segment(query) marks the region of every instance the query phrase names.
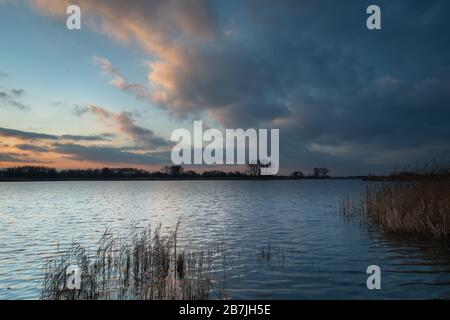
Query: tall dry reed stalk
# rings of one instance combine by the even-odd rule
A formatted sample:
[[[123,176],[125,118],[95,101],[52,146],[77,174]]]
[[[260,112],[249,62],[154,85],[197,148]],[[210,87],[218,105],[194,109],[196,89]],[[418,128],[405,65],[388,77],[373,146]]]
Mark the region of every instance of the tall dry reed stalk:
[[[66,252],[60,256],[47,262],[41,299],[64,300],[80,299],[84,300],[101,299],[126,299],[169,300],[176,299],[189,300],[208,299],[214,293],[211,276],[214,255],[218,252],[208,251],[200,251],[196,252],[179,248],[177,244],[178,223],[175,230],[166,236],[162,236],[160,226],[152,231],[150,227],[136,233],[132,241],[127,243],[120,239],[115,237],[108,231],[102,236],[98,250],[91,257],[84,248],[79,245],[74,245]],[[70,265],[76,265],[81,271],[81,284],[80,289],[71,289],[66,285],[70,275],[67,271]],[[219,298],[224,297],[224,292],[215,292]],[[219,291],[224,290],[219,286]]]
[[[398,180],[378,182],[372,182],[367,185],[360,200],[352,200],[347,197],[342,200],[341,207],[341,211],[345,216],[349,216],[357,214],[364,218],[367,222],[378,225],[383,231],[395,233],[400,233],[412,235],[425,235],[432,236],[436,238],[450,238],[450,180],[446,179],[419,179],[415,180]]]

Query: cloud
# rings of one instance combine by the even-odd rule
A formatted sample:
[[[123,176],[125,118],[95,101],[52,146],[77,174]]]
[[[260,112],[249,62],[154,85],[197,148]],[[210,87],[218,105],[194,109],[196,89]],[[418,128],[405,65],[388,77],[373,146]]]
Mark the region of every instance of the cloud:
[[[7,137],[16,138],[24,140],[58,140],[59,138],[58,136],[54,135],[24,131],[12,129],[4,128],[0,128],[0,136]]]
[[[120,71],[106,59],[96,56],[92,60],[101,67],[103,72],[112,76],[111,84],[118,88],[132,93],[139,97],[147,97],[176,116],[198,115],[205,111],[224,125],[256,125],[281,117],[290,117],[289,102],[299,91],[307,89],[316,90],[316,86],[325,85],[327,90],[337,83],[340,87],[346,80],[365,80],[371,68],[359,66],[357,56],[334,45],[335,41],[327,48],[298,32],[307,29],[301,18],[311,20],[305,12],[322,14],[318,6],[307,6],[303,3],[288,2],[281,5],[267,2],[260,8],[259,3],[249,1],[242,5],[243,18],[248,22],[247,28],[239,30],[243,39],[230,37],[222,28],[217,9],[211,1],[107,1],[102,0],[94,2],[78,1],[91,24],[96,25],[96,29],[114,39],[126,44],[136,43],[149,54],[148,71],[149,86],[126,81]],[[58,16],[64,13],[65,1],[55,2],[43,0],[36,0],[34,5],[45,13]],[[260,20],[269,15],[270,23],[262,24]],[[316,29],[318,22],[314,22],[311,27]]]
[[[17,148],[24,151],[30,151],[38,153],[44,153],[49,151],[50,150],[49,147],[45,146],[32,145],[28,144],[21,144],[14,146]]]
[[[71,160],[82,161],[87,161],[112,164],[131,164],[148,165],[166,163],[170,160],[170,156],[168,152],[148,153],[136,153],[130,152],[123,148],[117,147],[95,146],[85,146],[77,144],[62,144],[58,143],[58,144],[53,145],[53,151],[64,155]]]
[[[64,134],[66,135],[61,135],[60,138],[62,140],[83,141],[106,141],[111,139],[111,135],[103,135],[105,134],[99,135],[76,135]]]
[[[220,36],[219,21],[211,1],[195,0],[184,1],[166,0],[136,1],[104,0],[93,1],[80,0],[75,2],[80,5],[84,13],[85,21],[94,29],[105,34],[115,40],[125,44],[136,42],[140,47],[155,58],[152,62],[148,64],[150,86],[155,87],[151,96],[157,102],[169,102],[161,100],[164,95],[171,99],[169,90],[175,74],[184,72],[191,67],[187,54],[192,51],[194,58],[199,56],[194,52],[198,49],[191,43],[204,44]],[[113,77],[111,84],[122,90],[130,92],[139,97],[147,97],[148,93],[143,85],[126,81],[120,72],[106,59],[99,57],[94,57],[93,61],[101,67],[103,71]],[[65,18],[65,8],[74,1],[65,0],[56,2],[51,0],[35,0],[30,2],[42,13],[61,18]]]
[[[115,0],[98,0],[94,2],[87,0],[63,0],[59,1],[47,0],[29,0],[34,7],[46,14],[57,17],[65,17],[65,11],[68,5],[76,3],[80,6],[87,19],[97,30],[106,34],[113,39],[126,42],[131,38],[152,50],[163,50],[166,41],[165,36],[172,33],[191,38],[206,39],[212,37],[217,27],[213,9],[210,1],[198,0],[179,1],[175,0],[153,0],[145,1],[133,0],[129,1]],[[92,21],[95,16],[101,16],[102,21]],[[152,34],[148,33],[151,29]]]
[[[14,95],[18,97],[22,96],[25,92],[25,90],[23,89],[13,89],[12,88],[11,93]]]
[[[98,115],[104,112],[104,114],[115,119],[121,124],[123,130],[127,130],[128,134],[140,143],[139,148],[121,147],[109,145],[84,145],[67,141],[97,142],[109,140],[115,136],[111,134],[93,135],[52,135],[4,128],[0,128],[0,136],[19,139],[26,141],[33,141],[34,144],[28,143],[16,144],[15,149],[36,154],[42,154],[51,153],[52,157],[61,156],[71,160],[85,162],[94,162],[112,164],[124,164],[147,165],[167,163],[170,161],[170,152],[163,149],[151,152],[141,150],[144,148],[165,146],[167,142],[163,139],[157,136],[152,131],[134,125],[129,114],[124,113],[118,114],[110,113],[103,109],[97,108]],[[27,163],[48,163],[48,161],[30,158],[27,154],[6,152],[0,153],[0,161],[8,162]]]
[[[55,135],[11,129],[4,128],[0,128],[0,137],[15,138],[24,141],[29,141],[33,143],[21,143],[14,146],[17,151],[23,151],[26,153],[8,152],[0,152],[0,161],[8,162],[27,163],[49,163],[44,159],[36,159],[29,156],[31,154],[42,156],[50,153],[52,158],[56,158],[63,157],[71,160],[85,162],[94,162],[112,164],[126,164],[147,165],[167,163],[170,159],[169,151],[165,150],[154,151],[152,152],[142,150],[143,147],[148,148],[151,146],[156,148],[166,145],[166,141],[155,135],[152,131],[134,125],[129,114],[125,113],[115,114],[97,107],[97,115],[103,112],[105,116],[111,117],[120,123],[121,128],[125,131],[139,143],[139,148],[122,147],[111,145],[85,145],[73,142],[102,142],[111,140],[116,135],[112,134],[90,135],[73,135],[67,134],[59,135]],[[9,147],[6,145],[0,145],[0,147]]]
[[[100,120],[105,121],[111,120],[115,122],[119,131],[127,136],[132,139],[135,144],[139,147],[147,149],[157,149],[171,146],[171,142],[163,138],[156,134],[152,130],[136,125],[132,117],[132,114],[127,112],[116,113],[110,112],[103,108],[95,105],[90,105],[90,111],[97,116]]]
[[[380,0],[377,4],[382,8],[383,24],[381,31],[368,31],[365,25],[367,1],[274,1],[258,0],[217,2],[209,1],[160,1],[78,0],[92,28],[125,45],[137,45],[148,55],[147,70],[148,84],[130,83],[106,58],[94,57],[94,61],[112,78],[111,85],[146,99],[179,117],[196,117],[206,114],[226,127],[279,127],[281,131],[281,162],[290,167],[328,165],[341,172],[393,166],[396,161],[419,161],[430,155],[430,150],[439,153],[450,149],[450,75],[448,17],[450,2],[443,0],[421,2]],[[44,14],[65,17],[65,8],[71,1],[34,0],[34,5]],[[132,123],[115,115],[114,120],[122,125],[120,130],[139,142],[142,137]],[[372,159],[380,159],[374,166]]]
[[[47,161],[43,161],[36,159],[31,158],[26,155],[22,154],[12,153],[4,153],[0,152],[0,161],[6,162],[17,163],[50,163]]]
[[[110,61],[105,58],[94,56],[93,63],[99,65],[103,73],[107,75],[112,77],[110,84],[119,89],[125,92],[131,93],[133,95],[138,98],[144,98],[149,96],[148,91],[144,85],[137,83],[131,83],[125,80],[125,79],[119,70],[114,67]]]
[[[74,105],[72,108],[71,112],[72,114],[77,116],[81,116],[85,114],[89,111],[89,108],[82,106],[78,105]]]
[[[16,108],[22,110],[27,110],[31,108],[16,99],[19,98],[24,94],[24,90],[22,89],[13,89],[9,91],[11,92],[10,93],[6,92],[0,92],[0,102],[2,102],[6,105],[8,105]]]
[[[3,128],[0,127],[0,136],[20,139],[23,140],[31,140],[29,141],[38,140],[47,140],[54,141],[61,140],[84,141],[106,141],[111,139],[111,135],[107,134],[99,135],[71,135],[67,134],[59,136],[60,135],[52,135],[48,134],[17,130],[13,129]]]
[[[16,159],[16,154],[6,153],[0,153],[0,161],[9,162],[16,162],[20,161],[17,157]]]

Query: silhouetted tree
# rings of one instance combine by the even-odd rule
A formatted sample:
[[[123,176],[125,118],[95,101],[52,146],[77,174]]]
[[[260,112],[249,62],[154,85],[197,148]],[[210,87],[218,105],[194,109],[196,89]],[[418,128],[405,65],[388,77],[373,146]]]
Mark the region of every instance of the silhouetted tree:
[[[162,172],[170,176],[181,176],[183,173],[184,169],[181,165],[177,165],[167,166],[167,165],[162,168]]]
[[[261,176],[261,168],[267,168],[271,166],[271,163],[263,163],[259,160],[258,159],[257,163],[247,165],[247,174],[254,177]]]
[[[259,161],[255,164],[248,164],[247,167],[247,174],[250,176],[259,176],[261,172],[261,165]]]
[[[192,170],[187,170],[189,171],[185,171],[183,175],[187,177],[196,177],[200,175],[196,172]]]
[[[327,178],[330,171],[326,168],[314,168],[313,171],[313,177],[318,178]]]
[[[303,172],[299,171],[294,171],[291,175],[291,177],[296,178],[303,178],[304,176]]]

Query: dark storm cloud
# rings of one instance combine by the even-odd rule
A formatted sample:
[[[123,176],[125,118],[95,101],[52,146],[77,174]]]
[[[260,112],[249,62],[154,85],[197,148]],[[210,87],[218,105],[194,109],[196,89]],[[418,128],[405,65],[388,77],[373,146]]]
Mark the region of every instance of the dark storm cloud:
[[[236,53],[238,63],[225,63],[227,70],[234,64],[245,70],[243,78],[236,77],[236,92],[241,85],[243,92],[222,103],[228,107],[218,109],[226,125],[258,126],[271,125],[281,128],[281,162],[292,167],[296,165],[310,167],[316,164],[325,164],[342,172],[351,172],[356,168],[363,173],[375,168],[392,169],[396,163],[412,163],[442,156],[449,149],[450,131],[450,31],[447,21],[447,14],[450,10],[450,3],[446,1],[417,2],[407,1],[381,1],[383,27],[382,31],[368,31],[365,27],[365,9],[370,2],[360,1],[332,2],[328,1],[296,1],[277,5],[272,2],[248,2],[247,32],[253,35],[251,49],[240,51],[244,57]],[[238,65],[250,54],[255,57],[253,66],[246,69]],[[260,91],[259,95],[246,87],[249,83]],[[335,153],[327,147],[341,147],[342,152]],[[209,101],[220,102],[221,96],[217,94]],[[324,148],[309,148],[313,142]],[[219,74],[229,75],[229,70]],[[189,85],[195,87],[195,81]]]
[[[99,162],[113,164],[135,164],[146,165],[166,163],[170,162],[170,156],[168,152],[150,153],[135,153],[129,152],[124,148],[116,147],[94,146],[85,146],[77,144],[55,144],[53,147],[53,151],[64,155],[71,160]]]

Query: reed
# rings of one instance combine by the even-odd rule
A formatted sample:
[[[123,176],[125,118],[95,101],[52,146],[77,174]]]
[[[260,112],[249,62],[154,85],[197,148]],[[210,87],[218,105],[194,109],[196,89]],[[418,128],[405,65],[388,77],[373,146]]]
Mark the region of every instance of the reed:
[[[149,227],[141,231],[137,231],[129,242],[115,237],[109,231],[105,232],[100,240],[99,249],[93,254],[89,255],[81,245],[73,244],[69,250],[47,262],[43,286],[41,293],[41,299],[61,300],[133,299],[152,300],[203,300],[211,298],[215,293],[219,299],[225,296],[219,284],[218,289],[214,290],[212,276],[214,257],[220,256],[217,251],[218,245],[215,250],[195,251],[180,248],[177,243],[178,223],[176,228],[166,236],[162,236],[160,226],[153,230]],[[67,271],[70,265],[76,265],[81,271],[81,284],[80,289],[70,289],[66,286],[70,275]]]
[[[398,177],[380,182],[371,182],[367,184],[361,198],[356,200],[345,197],[341,203],[341,211],[344,216],[360,215],[369,223],[377,225],[385,232],[432,236],[436,238],[450,238],[450,182],[449,175],[432,175],[428,173],[425,175],[421,174],[409,175],[407,179],[398,179]]]

